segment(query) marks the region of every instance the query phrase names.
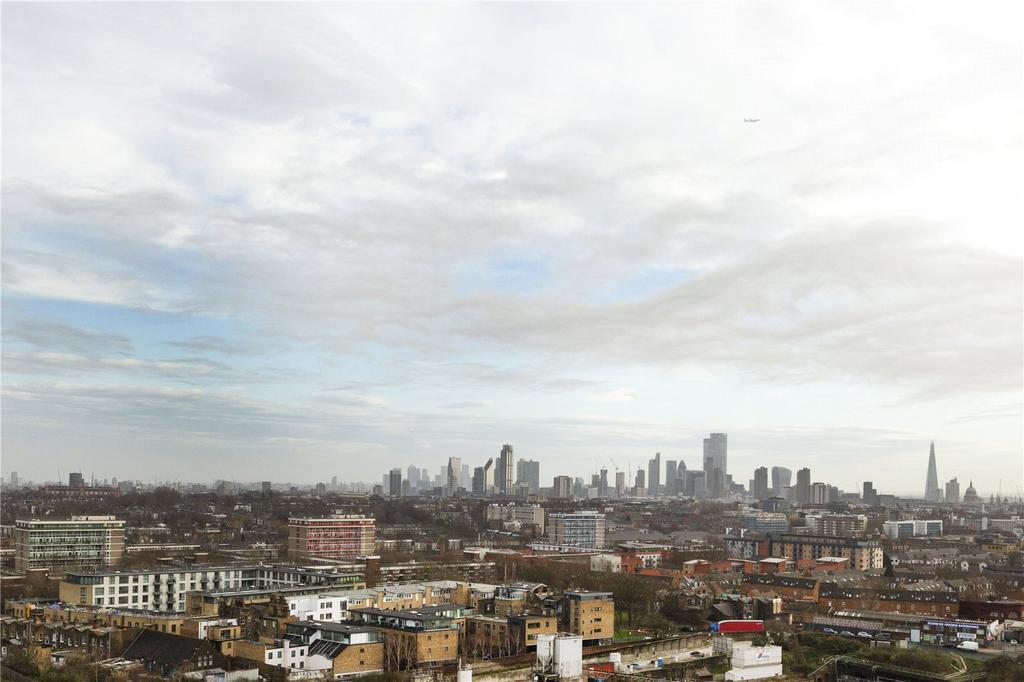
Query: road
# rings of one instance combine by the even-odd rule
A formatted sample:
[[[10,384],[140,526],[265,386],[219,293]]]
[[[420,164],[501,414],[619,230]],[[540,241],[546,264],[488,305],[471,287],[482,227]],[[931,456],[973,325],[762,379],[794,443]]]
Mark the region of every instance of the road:
[[[709,642],[707,645],[697,648],[684,650],[674,653],[662,654],[665,665],[680,662],[690,662],[702,658],[706,658],[712,656],[712,648]],[[656,662],[657,657],[652,657],[648,655],[635,657],[624,657],[622,661],[624,672],[641,672],[657,668]],[[702,656],[698,657],[690,656],[693,651],[701,652]]]

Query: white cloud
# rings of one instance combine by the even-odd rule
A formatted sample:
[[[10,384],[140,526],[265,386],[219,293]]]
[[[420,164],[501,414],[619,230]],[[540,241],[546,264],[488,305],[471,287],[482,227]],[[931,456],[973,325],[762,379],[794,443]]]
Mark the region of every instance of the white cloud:
[[[28,376],[117,377],[123,384],[183,382],[250,388],[250,400],[269,414],[291,400],[316,400],[371,415],[417,414],[416,429],[433,418],[469,449],[514,436],[485,430],[552,417],[574,419],[584,403],[630,417],[607,436],[609,447],[662,437],[639,424],[677,397],[680,376],[703,376],[718,421],[749,429],[763,417],[729,411],[748,385],[788,387],[795,403],[810,385],[851,386],[893,408],[913,436],[941,430],[953,414],[996,414],[1003,423],[1020,424],[1022,282],[1019,177],[1024,100],[1019,87],[1019,5],[988,5],[970,13],[939,2],[924,13],[886,5],[832,6],[785,4],[742,6],[532,6],[17,5],[6,9],[4,25],[4,296],[164,313],[245,328],[244,334],[143,330],[131,323],[71,320],[66,306],[38,314],[47,325],[83,332],[65,335],[20,327],[4,369]],[[1020,438],[991,442],[982,425],[971,431],[963,421],[955,437],[1000,449],[1006,466],[1019,466]],[[809,423],[812,429],[879,429],[879,409]],[[409,458],[430,444],[396,426],[389,445]],[[465,425],[452,417],[459,410],[478,416]],[[651,273],[679,273],[669,284]],[[777,404],[763,418],[784,418]],[[169,347],[189,358],[164,358]]]

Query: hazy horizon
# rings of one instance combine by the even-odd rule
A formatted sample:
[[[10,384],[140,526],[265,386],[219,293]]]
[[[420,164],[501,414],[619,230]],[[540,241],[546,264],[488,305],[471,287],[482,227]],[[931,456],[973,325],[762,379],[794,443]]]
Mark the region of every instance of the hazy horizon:
[[[701,439],[713,430],[729,433],[729,473],[745,485],[756,466],[810,467],[813,478],[853,492],[870,479],[881,493],[923,496],[929,443],[935,440],[940,485],[954,476],[980,493],[1020,494],[1024,479],[1024,237],[1019,186],[1024,148],[1019,4],[803,3],[345,5],[4,3],[3,12],[3,339],[2,472],[42,481],[73,471],[120,479],[375,481],[390,467],[418,464],[433,473],[453,455],[477,467],[511,441],[519,458],[540,460],[543,486],[554,476],[644,465],[657,452],[700,469]]]

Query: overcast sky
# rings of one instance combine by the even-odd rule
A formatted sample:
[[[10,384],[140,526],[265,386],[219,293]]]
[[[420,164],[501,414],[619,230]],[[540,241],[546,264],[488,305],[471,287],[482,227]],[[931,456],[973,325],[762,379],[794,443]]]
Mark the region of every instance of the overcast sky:
[[[476,467],[510,441],[519,457],[541,460],[541,477],[637,466],[656,452],[699,468],[701,438],[709,431],[728,431],[730,473],[744,485],[758,464],[811,468],[813,477],[852,491],[869,479],[883,492],[923,494],[929,441],[936,440],[940,481],[973,479],[982,495],[1022,486],[1022,207],[1024,90],[1021,4],[709,3],[666,5],[533,5],[3,4],[3,472],[40,480],[81,469],[87,476],[175,480],[379,481],[386,468],[417,463],[436,472],[451,454]]]

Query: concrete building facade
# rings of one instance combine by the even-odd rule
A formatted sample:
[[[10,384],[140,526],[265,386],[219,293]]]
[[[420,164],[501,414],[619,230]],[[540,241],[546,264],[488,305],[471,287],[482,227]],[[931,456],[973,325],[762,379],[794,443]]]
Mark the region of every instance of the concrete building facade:
[[[15,571],[25,574],[29,569],[48,568],[58,574],[68,570],[78,570],[111,567],[119,565],[124,555],[125,520],[117,520],[114,516],[73,516],[67,520],[16,520],[13,535],[15,547]]]

